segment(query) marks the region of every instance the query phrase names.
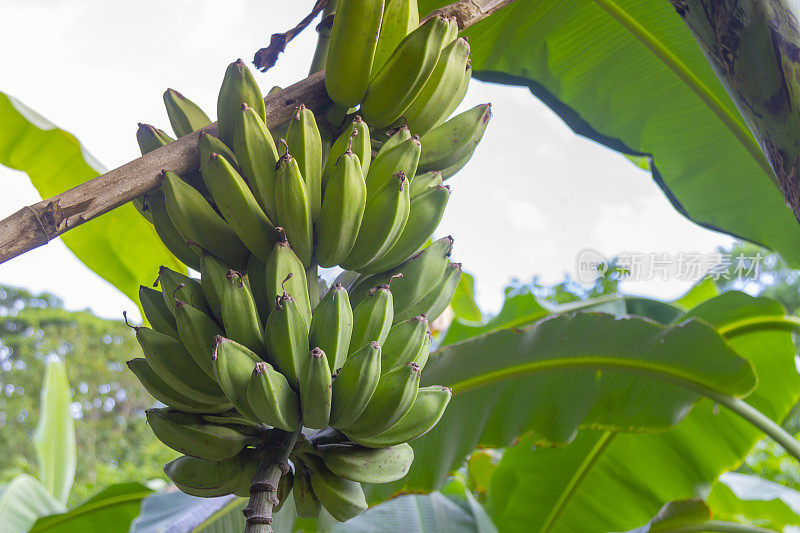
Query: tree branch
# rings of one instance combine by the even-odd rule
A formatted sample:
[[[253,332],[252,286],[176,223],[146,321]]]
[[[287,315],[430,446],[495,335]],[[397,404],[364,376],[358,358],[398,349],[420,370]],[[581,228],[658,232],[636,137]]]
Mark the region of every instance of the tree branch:
[[[51,198],[23,208],[0,222],[0,263],[43,245],[65,232],[124,204],[159,186],[161,170],[169,170],[181,175],[199,168],[197,145],[199,131],[186,136],[130,162]],[[329,102],[325,89],[323,72],[318,72],[291,86],[265,98],[267,127],[274,128],[289,119],[300,102],[313,109]],[[457,18],[460,29],[468,28],[515,0],[460,0],[433,13]],[[213,123],[201,130],[217,135],[217,124]]]

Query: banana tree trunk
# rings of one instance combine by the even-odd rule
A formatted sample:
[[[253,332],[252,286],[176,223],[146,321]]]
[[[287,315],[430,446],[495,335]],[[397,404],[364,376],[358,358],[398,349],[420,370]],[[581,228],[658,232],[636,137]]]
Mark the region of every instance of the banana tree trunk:
[[[770,164],[787,204],[800,222],[800,178],[798,174],[798,159],[800,152],[800,3],[793,0],[670,0],[677,12],[689,27],[720,80],[735,103]]]

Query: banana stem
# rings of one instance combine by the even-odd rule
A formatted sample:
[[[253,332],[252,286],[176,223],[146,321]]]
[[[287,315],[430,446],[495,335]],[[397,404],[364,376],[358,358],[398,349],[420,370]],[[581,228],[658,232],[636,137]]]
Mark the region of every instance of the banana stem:
[[[273,533],[272,525],[272,510],[279,502],[277,498],[277,489],[281,476],[289,472],[289,466],[288,459],[298,439],[302,427],[299,423],[297,429],[293,433],[283,432],[280,438],[271,444],[278,448],[271,447],[264,450],[259,462],[255,476],[251,480],[249,504],[242,511],[246,519],[245,533]]]
[[[319,288],[320,282],[319,284],[318,267],[314,261],[306,271],[306,276],[310,303],[312,309],[315,309],[320,300]]]

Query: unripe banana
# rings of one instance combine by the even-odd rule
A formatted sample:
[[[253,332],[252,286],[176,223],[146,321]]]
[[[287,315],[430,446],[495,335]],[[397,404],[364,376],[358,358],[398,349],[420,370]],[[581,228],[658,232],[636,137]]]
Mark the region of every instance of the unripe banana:
[[[229,402],[209,404],[196,401],[180,393],[166,383],[150,366],[144,358],[136,358],[126,362],[129,369],[133,372],[150,395],[166,405],[187,413],[220,413],[229,410],[233,405]]]
[[[367,202],[360,231],[350,255],[342,264],[344,269],[359,271],[381,256],[394,245],[402,232],[408,218],[410,210],[410,201],[408,181],[404,173],[398,172],[394,177],[396,181],[391,182],[375,193]]]
[[[281,296],[285,289],[295,300],[296,304],[307,324],[310,324],[312,315],[305,269],[286,239],[283,228],[276,228],[283,237],[277,242],[266,266],[266,285],[269,311],[271,312],[277,298]]]
[[[355,307],[353,311],[353,330],[350,342],[349,353],[354,353],[369,343],[373,341],[382,346],[391,328],[393,321],[393,295],[387,283],[372,288],[369,292],[369,296]]]
[[[152,223],[159,237],[170,252],[174,255],[182,262],[193,269],[197,269],[199,264],[199,255],[196,249],[188,245],[186,240],[178,231],[168,214],[163,191],[161,189],[147,193],[143,198]]]
[[[244,346],[224,337],[216,337],[212,356],[217,381],[227,397],[233,405],[244,417],[254,421],[259,420],[249,403],[248,396],[248,387],[255,364],[262,361],[256,354]]]
[[[367,509],[367,505],[364,493],[360,484],[340,477],[330,471],[321,459],[312,455],[305,455],[303,461],[308,466],[311,484],[314,493],[324,507],[336,520],[343,522],[353,518]]]
[[[277,239],[277,235],[273,224],[264,212],[243,179],[223,156],[212,153],[210,157],[201,167],[202,176],[218,207],[228,223],[235,233],[254,255],[265,262],[268,258]]]
[[[170,387],[183,395],[201,403],[213,405],[228,403],[225,396],[217,382],[202,371],[190,354],[186,350],[181,342],[171,337],[143,327],[137,327],[136,332],[136,337],[144,353],[146,361],[150,366]]]
[[[462,74],[462,80],[457,91],[441,116],[441,117],[433,127],[437,126],[446,121],[458,107],[463,100],[467,92],[472,73],[471,60],[468,60],[465,70]]]
[[[407,222],[400,236],[394,246],[382,257],[369,266],[365,271],[375,271],[379,272],[391,269],[408,260],[425,244],[439,225],[450,197],[450,187],[440,185],[431,188],[411,199],[411,211]]]
[[[155,331],[178,338],[178,333],[175,318],[167,305],[161,292],[146,286],[140,286],[139,291],[139,298],[145,317]]]
[[[200,133],[198,142],[199,162],[202,163],[209,160],[212,153],[218,154],[226,159],[235,169],[239,169],[239,164],[238,159],[232,150],[219,139],[204,131]]]
[[[409,129],[414,133],[422,135],[430,130],[447,117],[448,110],[460,92],[469,60],[470,48],[465,38],[458,38],[446,47],[442,52],[435,68],[427,82],[403,115],[407,121]]]
[[[205,422],[199,415],[188,414],[169,409],[160,408],[146,410],[147,421],[153,432],[160,441],[172,449],[193,457],[216,461],[227,459],[236,456],[245,446],[258,443],[258,439],[244,433],[233,427]]]
[[[300,406],[297,394],[292,389],[286,377],[267,363],[262,361],[255,364],[247,389],[248,402],[259,421],[265,424],[288,431],[293,431],[297,426],[300,420]]]
[[[222,302],[225,282],[227,281],[226,274],[231,268],[204,250],[201,254],[200,269],[201,276],[200,281],[201,287],[211,313],[218,323],[222,323]]]
[[[402,40],[419,26],[419,17],[417,0],[386,0],[384,7],[381,27],[371,71],[376,73],[386,62]]]
[[[172,89],[168,89],[163,93],[163,98],[171,126],[177,137],[182,137],[202,128],[212,122],[210,118],[205,114],[201,108],[178,92]]]
[[[431,349],[432,341],[432,336],[429,330],[425,336],[422,346],[416,356],[411,362],[415,362],[419,366],[421,370],[425,367],[429,358]]]
[[[330,426],[338,428],[350,425],[361,415],[372,397],[378,384],[381,374],[381,349],[379,344],[373,341],[349,356],[342,367],[338,372],[333,383],[332,404]]]
[[[347,358],[353,326],[353,313],[349,300],[347,292],[340,283],[336,283],[324,296],[314,311],[311,322],[309,337],[310,345],[319,346],[327,355],[330,368],[334,372],[341,368]]]
[[[440,170],[448,168],[474,152],[483,135],[491,117],[491,104],[481,104],[458,115],[431,130],[422,137],[422,152],[419,163],[419,171]]]
[[[360,445],[373,448],[383,448],[400,444],[418,438],[432,429],[441,418],[452,396],[451,389],[441,386],[430,386],[419,389],[415,401],[409,410],[394,426],[383,432],[370,437],[354,437],[353,440]]]
[[[194,307],[204,312],[209,310],[203,289],[200,282],[183,274],[174,271],[162,265],[159,270],[158,282],[162,289],[162,295],[165,303],[170,311],[174,314],[174,307],[176,298],[187,302]]]
[[[474,152],[467,152],[459,159],[454,163],[447,167],[441,169],[440,171],[444,180],[448,179],[454,175],[458,172],[468,163],[472,156],[473,156]]]
[[[334,18],[326,62],[325,83],[328,94],[334,102],[344,106],[352,107],[361,102],[365,95],[369,81],[380,28],[383,9],[383,0],[339,0]]]
[[[367,448],[349,445],[329,445],[317,447],[316,453],[333,473],[343,478],[362,483],[385,483],[399,480],[406,475],[414,459],[414,451],[408,444],[405,443],[382,449]]]
[[[238,271],[230,270],[225,274],[223,286],[221,305],[222,322],[227,337],[247,347],[260,355],[266,355],[263,333],[263,326],[252,294],[249,288],[244,282],[242,275]]]
[[[446,47],[457,39],[459,31],[458,20],[454,17],[449,17],[447,20],[447,24],[445,36],[443,40],[442,49]]]
[[[218,424],[236,427],[246,434],[256,436],[263,434],[264,427],[260,424],[244,417],[234,409],[220,414],[202,414],[201,416],[204,421],[213,424]]]
[[[428,334],[428,320],[423,316],[418,316],[393,325],[382,347],[381,370],[385,373],[397,367],[412,362],[418,362],[420,352],[425,347]]]
[[[174,317],[176,321],[180,340],[195,362],[209,377],[216,379],[212,357],[214,344],[216,336],[224,336],[224,331],[218,326],[217,322],[206,314],[180,300],[174,305]]]
[[[411,362],[387,372],[381,378],[371,400],[359,418],[350,426],[343,429],[347,437],[376,435],[388,429],[401,419],[412,406],[417,395],[421,371],[416,363]]]
[[[299,378],[304,361],[308,354],[308,326],[294,298],[285,291],[281,297],[276,298],[274,307],[266,321],[265,335],[270,362],[286,377],[293,388],[297,388]]]
[[[434,321],[448,307],[458,285],[461,277],[461,263],[449,263],[441,280],[434,286],[430,292],[419,301],[399,313],[395,313],[395,322],[403,321],[414,316],[424,314],[430,322]]]
[[[403,39],[383,66],[372,77],[361,107],[364,118],[374,128],[383,128],[392,124],[400,117],[420,91],[434,70],[441,51],[447,28],[447,20],[441,16],[436,16],[429,19]]]
[[[278,162],[275,189],[275,199],[277,207],[278,222],[285,230],[288,240],[297,256],[305,268],[310,267],[313,250],[313,231],[309,193],[296,161],[287,148],[287,150]]]
[[[310,479],[309,470],[300,460],[293,458],[296,470],[292,492],[293,492],[296,513],[299,518],[316,518],[319,516],[321,509],[320,503],[313,491]]]
[[[322,141],[313,112],[301,103],[289,124],[285,139],[289,150],[293,154],[300,173],[304,180],[306,186],[311,212],[312,221],[316,221],[320,211],[322,194],[321,179],[323,161],[322,150]]]
[[[252,477],[255,473],[258,461],[256,453],[250,450],[246,450],[232,458],[219,461],[211,461],[188,456],[182,456],[168,463],[164,467],[165,473],[182,492],[195,496],[204,497],[217,497],[234,493],[239,486],[242,478],[248,474]]]
[[[214,210],[200,193],[171,172],[164,172],[162,183],[165,194],[166,206],[171,220],[181,235],[187,240],[192,241],[230,265],[239,266],[244,264],[249,253],[247,249],[233,230]]]
[[[301,369],[299,379],[299,391],[303,425],[309,428],[321,429],[328,426],[330,416],[332,397],[332,381],[330,368],[326,354],[316,346],[308,355]]]
[[[322,206],[317,225],[317,235],[316,258],[319,265],[323,267],[334,267],[346,260],[353,248],[359,233],[366,205],[367,190],[358,157],[348,149],[340,158],[327,183]]]
[[[371,161],[371,140],[369,128],[359,115],[355,115],[352,122],[349,127],[344,130],[334,142],[328,154],[322,174],[323,186],[324,192],[328,181],[333,174],[340,157],[349,149],[357,156],[361,166],[362,178],[368,173]]]
[[[371,199],[379,190],[390,182],[396,172],[402,171],[407,178],[412,179],[416,173],[421,151],[421,144],[417,135],[386,150],[382,149],[374,160],[366,177],[367,195]]]
[[[411,183],[410,195],[413,207],[413,202],[416,197],[424,193],[429,189],[434,187],[441,186],[443,182],[443,178],[441,172],[437,171],[430,171],[425,173],[415,176]],[[412,214],[414,210],[412,206]]]
[[[166,132],[151,125],[142,123],[139,123],[136,134],[137,144],[139,145],[142,155],[144,155],[174,141]]]
[[[267,295],[266,276],[266,265],[253,255],[248,259],[247,268],[247,280],[254,298],[260,319],[261,323],[266,323],[266,319],[269,313],[269,308],[271,303]]]
[[[243,103],[236,117],[233,146],[241,165],[242,172],[256,199],[267,215],[270,220],[277,220],[277,213],[275,197],[276,167],[279,157],[273,138],[262,119],[255,110]]]
[[[382,144],[376,155],[378,155],[389,150],[400,143],[404,142],[412,137],[410,130],[406,124],[403,124],[385,133],[388,137]]]
[[[262,120],[266,120],[264,101],[260,90],[249,69],[240,58],[237,61],[229,65],[224,76],[217,103],[217,114],[220,139],[229,146],[233,146],[233,140],[237,115],[243,102],[252,108]]]

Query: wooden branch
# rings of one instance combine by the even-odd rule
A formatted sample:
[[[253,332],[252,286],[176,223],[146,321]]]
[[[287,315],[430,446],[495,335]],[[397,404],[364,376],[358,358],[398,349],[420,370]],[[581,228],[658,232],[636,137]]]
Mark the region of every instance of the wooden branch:
[[[51,198],[23,208],[0,222],[0,263],[43,245],[65,232],[124,204],[159,186],[161,170],[169,170],[181,175],[199,168],[197,145],[200,131],[217,135],[217,124],[213,123],[199,131],[190,134],[128,163]],[[267,127],[274,128],[289,119],[296,106],[302,103],[310,108],[316,108],[329,102],[324,85],[324,72],[319,72],[275,94],[265,98]],[[440,14],[457,19],[461,29],[468,28],[515,0],[460,0],[434,12],[430,16]]]

